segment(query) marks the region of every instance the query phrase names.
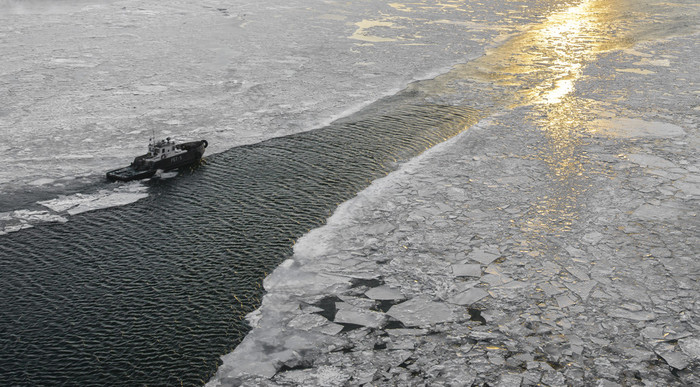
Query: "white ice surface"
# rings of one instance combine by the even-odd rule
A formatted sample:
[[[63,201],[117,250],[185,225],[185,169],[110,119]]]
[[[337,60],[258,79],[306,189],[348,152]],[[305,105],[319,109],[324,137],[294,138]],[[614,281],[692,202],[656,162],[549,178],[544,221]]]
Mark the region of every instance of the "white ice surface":
[[[207,156],[240,145],[320,127],[401,89],[413,80],[429,78],[448,70],[454,64],[481,55],[488,40],[508,31],[505,27],[483,22],[465,20],[465,14],[477,5],[465,3],[449,10],[430,1],[409,11],[380,0],[342,3],[295,0],[263,0],[254,2],[209,0],[198,2],[175,0],[170,2],[125,0],[106,1],[74,0],[60,3],[39,0],[0,2],[0,56],[4,57],[0,72],[0,86],[9,93],[0,93],[0,164],[0,188],[46,184],[52,179],[100,174],[128,163],[134,156],[144,153],[149,136],[170,136],[180,140],[207,138],[209,145]],[[387,39],[375,42],[353,39],[360,24],[366,26],[361,33]]]
[[[596,120],[591,125],[598,133],[614,137],[632,138],[639,137],[667,138],[683,136],[687,134],[683,128],[673,124],[655,121],[646,121],[638,119],[626,118],[616,118],[608,120]]]
[[[91,194],[76,194],[40,202],[38,203],[57,212],[65,212],[72,215],[89,211],[117,206],[123,205],[135,202],[143,198],[147,197],[147,187],[143,184],[139,182],[133,182],[118,187],[111,190],[100,190],[99,192]]]
[[[268,0],[254,2],[209,0],[194,3],[182,0],[168,2],[125,0],[76,0],[60,3],[38,0],[29,2],[12,1],[0,2],[0,57],[0,86],[9,93],[0,93],[0,187],[0,195],[19,195],[29,190],[60,189],[65,182],[86,176],[102,175],[107,171],[127,164],[137,155],[144,153],[149,137],[170,136],[178,140],[207,139],[210,145],[205,157],[232,147],[317,128],[356,112],[380,98],[394,94],[412,81],[431,78],[450,69],[452,65],[480,55],[497,36],[511,33],[515,27],[465,19],[465,13],[485,5],[467,2],[449,9],[430,2],[408,9],[380,0],[347,3]],[[117,192],[55,199],[42,204],[62,210],[61,216],[133,202],[146,194]],[[0,222],[0,229],[14,230],[37,222],[19,217]],[[353,39],[360,34],[383,39]]]

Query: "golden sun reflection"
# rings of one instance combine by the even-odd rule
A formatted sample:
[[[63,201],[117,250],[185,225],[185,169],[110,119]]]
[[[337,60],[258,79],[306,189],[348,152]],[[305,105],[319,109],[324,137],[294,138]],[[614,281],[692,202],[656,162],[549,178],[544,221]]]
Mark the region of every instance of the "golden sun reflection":
[[[598,53],[599,48],[608,39],[600,28],[602,23],[600,16],[609,13],[602,9],[602,1],[586,1],[563,12],[552,14],[541,27],[533,31],[531,45],[540,49],[532,52],[524,62],[529,63],[547,63],[551,73],[549,77],[550,82],[544,82],[533,89],[530,96],[535,103],[553,104],[561,102],[562,98],[572,92],[576,81],[580,78],[585,63]]]
[[[586,0],[561,12],[550,15],[546,20],[529,31],[507,42],[481,59],[477,66],[481,77],[489,79],[497,83],[515,86],[524,91],[517,96],[513,106],[535,104],[553,104],[561,102],[563,98],[574,90],[576,81],[581,78],[584,65],[603,51],[610,49],[608,26],[615,16],[615,10],[610,5],[610,0]]]
[[[543,133],[547,141],[537,149],[537,157],[546,163],[549,169],[550,192],[535,203],[529,217],[523,225],[524,229],[534,236],[555,235],[569,231],[578,219],[579,198],[587,189],[586,155],[583,146],[585,126],[588,121],[584,112],[588,110],[589,101],[571,96],[577,82],[582,76],[584,67],[600,53],[602,47],[607,47],[607,20],[611,15],[605,1],[586,1],[563,12],[553,14],[541,27],[534,30],[529,42],[533,49],[522,62],[537,64],[547,64],[546,76],[541,77],[539,83],[533,83],[524,100],[534,105],[529,117]]]
[[[584,134],[591,102],[574,96],[577,82],[582,78],[586,64],[591,62],[602,52],[619,47],[613,46],[626,42],[613,41],[610,35],[618,16],[615,2],[611,0],[584,0],[569,8],[552,14],[542,23],[487,53],[484,57],[463,66],[457,74],[441,81],[447,87],[462,77],[493,83],[515,91],[504,103],[511,108],[529,106],[528,120],[543,134],[543,140],[533,150],[533,157],[542,161],[548,168],[547,190],[533,205],[529,214],[521,226],[532,237],[561,234],[571,229],[578,220],[579,197],[587,188],[587,161],[584,149]]]
[[[611,39],[609,30],[618,17],[618,11],[613,0],[583,0],[576,5],[551,15],[541,23],[527,31],[508,40],[494,49],[487,50],[486,55],[463,65],[456,66],[454,70],[436,79],[433,87],[448,90],[462,79],[469,79],[517,89],[518,91],[509,97],[505,104],[510,108],[534,104],[556,104],[575,89],[575,82],[581,78],[585,64],[602,52],[617,48],[623,42]]]
[[[580,0],[570,7],[553,13],[542,22],[493,49],[487,51],[486,55],[463,65],[457,66],[450,72],[437,78],[424,90],[427,94],[454,91],[458,96],[462,88],[493,90],[489,96],[497,109],[521,107],[527,124],[533,124],[543,137],[533,148],[531,156],[546,165],[548,181],[542,183],[544,191],[520,225],[532,239],[569,232],[579,220],[580,197],[588,189],[589,177],[594,171],[585,170],[591,167],[585,152],[586,129],[591,119],[591,112],[596,110],[594,101],[576,97],[575,93],[577,84],[583,77],[586,66],[594,61],[601,53],[630,46],[631,40],[619,36],[623,3],[612,0]]]

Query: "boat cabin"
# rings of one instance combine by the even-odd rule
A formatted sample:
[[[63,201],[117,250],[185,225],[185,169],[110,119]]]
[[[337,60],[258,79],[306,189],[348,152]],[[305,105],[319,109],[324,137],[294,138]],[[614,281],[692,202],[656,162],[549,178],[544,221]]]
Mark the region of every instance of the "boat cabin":
[[[163,140],[156,142],[152,140],[149,144],[149,150],[147,156],[149,158],[155,158],[164,159],[183,152],[183,150],[176,145],[175,141],[171,141],[170,137]]]

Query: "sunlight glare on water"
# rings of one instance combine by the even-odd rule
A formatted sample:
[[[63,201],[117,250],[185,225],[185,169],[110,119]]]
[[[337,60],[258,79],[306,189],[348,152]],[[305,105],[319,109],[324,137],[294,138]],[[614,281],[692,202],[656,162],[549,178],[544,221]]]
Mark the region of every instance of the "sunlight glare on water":
[[[586,168],[588,164],[582,142],[584,138],[586,118],[582,111],[587,110],[588,101],[570,96],[575,90],[576,82],[581,79],[585,66],[601,52],[602,47],[606,47],[611,35],[606,27],[615,14],[605,1],[586,1],[563,12],[554,14],[538,29],[532,34],[531,47],[541,48],[533,51],[526,63],[549,63],[550,76],[527,92],[526,99],[535,104],[529,118],[543,133],[546,139],[545,145],[539,148],[536,156],[546,163],[549,169],[552,189],[535,204],[525,228],[536,235],[557,234],[569,231],[579,219],[578,208],[578,198],[587,190]]]
[[[446,89],[460,79],[469,78],[505,89],[503,104],[511,108],[530,107],[525,123],[535,126],[543,135],[542,145],[535,149],[533,157],[548,165],[551,191],[543,194],[539,202],[533,204],[530,219],[522,226],[535,236],[567,232],[578,219],[578,197],[586,190],[586,156],[582,149],[586,120],[584,112],[589,108],[590,101],[573,97],[577,82],[582,78],[586,65],[596,59],[601,53],[629,46],[629,40],[619,36],[625,23],[621,21],[621,4],[607,0],[587,0],[552,14],[542,23],[508,41],[477,60],[466,64],[442,78],[440,86]]]

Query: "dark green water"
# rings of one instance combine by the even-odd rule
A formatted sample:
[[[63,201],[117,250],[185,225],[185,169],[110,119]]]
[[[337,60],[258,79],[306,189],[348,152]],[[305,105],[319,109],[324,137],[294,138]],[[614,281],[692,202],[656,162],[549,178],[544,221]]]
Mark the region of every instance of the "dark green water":
[[[373,180],[396,168],[396,161],[405,160],[469,127],[480,115],[471,108],[422,104],[418,98],[405,95],[382,100],[357,115],[322,129],[237,148],[207,158],[207,164],[173,179],[150,182],[149,197],[130,205],[76,215],[67,223],[41,226],[0,237],[0,301],[0,379],[4,385],[196,385],[205,383],[216,371],[220,356],[233,350],[248,330],[243,318],[260,304],[262,279],[292,253],[293,242],[309,230],[322,225],[338,204],[354,196]]]

